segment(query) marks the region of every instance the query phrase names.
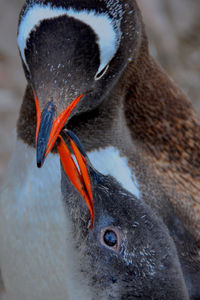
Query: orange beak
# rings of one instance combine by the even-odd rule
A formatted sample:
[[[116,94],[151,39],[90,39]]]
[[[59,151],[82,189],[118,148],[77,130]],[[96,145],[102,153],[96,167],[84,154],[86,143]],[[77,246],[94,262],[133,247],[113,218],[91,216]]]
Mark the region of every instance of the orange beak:
[[[89,228],[93,228],[94,217],[93,198],[90,180],[88,171],[85,158],[79,150],[75,142],[74,142],[68,134],[69,138],[69,139],[75,156],[79,167],[79,169],[77,168],[75,163],[69,150],[62,137],[59,134],[59,143],[57,147],[60,157],[62,165],[66,174],[71,181],[75,188],[77,189],[84,199],[88,207],[90,212],[91,222]]]
[[[83,96],[82,94],[77,98],[59,115],[57,119],[54,119],[55,108],[55,104],[53,102],[49,102],[46,106],[42,114],[41,115],[40,109],[39,102],[36,94],[34,90],[34,94],[36,109],[37,120],[36,135],[37,160],[37,166],[40,167],[43,165],[45,159],[49,153],[52,149],[57,139],[59,134],[66,122],[70,115],[72,111]]]

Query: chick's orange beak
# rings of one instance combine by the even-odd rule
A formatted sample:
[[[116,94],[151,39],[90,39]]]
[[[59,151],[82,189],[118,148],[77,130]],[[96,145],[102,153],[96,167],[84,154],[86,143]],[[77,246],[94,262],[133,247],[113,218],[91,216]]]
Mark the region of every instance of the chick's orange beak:
[[[57,139],[59,134],[66,122],[72,111],[83,96],[82,94],[77,98],[59,115],[57,119],[54,118],[55,110],[55,105],[53,102],[49,102],[41,114],[39,103],[37,96],[34,90],[34,94],[36,109],[37,122],[36,131],[36,136],[37,166],[40,167],[43,165],[45,159],[49,153],[52,149]]]
[[[79,169],[77,168],[69,150],[62,137],[59,134],[59,142],[57,147],[60,157],[62,165],[66,174],[71,181],[75,188],[77,189],[84,199],[89,209],[91,220],[89,228],[93,228],[94,217],[93,198],[90,180],[89,175],[86,164],[86,160],[82,154],[79,150],[75,142],[69,137],[70,142],[79,167]]]

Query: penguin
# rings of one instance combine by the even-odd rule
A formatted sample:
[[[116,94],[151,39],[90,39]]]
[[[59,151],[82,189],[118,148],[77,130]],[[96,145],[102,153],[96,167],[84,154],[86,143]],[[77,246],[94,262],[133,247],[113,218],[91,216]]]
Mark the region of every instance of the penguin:
[[[59,294],[61,299],[67,297],[68,289],[65,283],[68,275],[69,263],[66,254],[70,241],[67,237],[66,229],[68,222],[63,204],[60,185],[61,179],[59,156],[57,152],[57,141],[59,134],[65,126],[78,134],[94,167],[104,175],[111,175],[129,192],[137,198],[143,198],[150,207],[156,206],[167,219],[170,202],[178,216],[195,239],[199,240],[198,203],[199,137],[199,120],[188,100],[154,61],[149,54],[148,43],[140,11],[135,0],[74,0],[27,0],[20,14],[18,30],[18,44],[24,70],[27,80],[27,85],[17,124],[14,152],[1,190],[0,203],[0,269],[5,290],[10,299],[57,299]]]
[[[156,176],[170,198],[175,210],[190,232],[199,240],[200,226],[199,172],[200,168],[199,153],[199,119],[188,99],[151,57],[149,53],[147,36],[140,11],[135,0],[109,0],[95,1],[27,0],[20,14],[18,33],[18,43],[23,66],[28,83],[17,126],[17,135],[21,143],[37,148],[37,165],[41,167],[68,118],[67,127],[79,135],[94,165],[98,169],[98,157],[102,156],[107,163],[102,164],[100,171],[119,177],[120,172],[113,174],[113,167],[110,163],[110,157],[114,158],[116,162],[126,175],[119,179],[126,189],[137,196],[142,193],[144,184],[137,169],[138,161],[148,167],[150,177]],[[68,111],[69,107],[77,98],[76,107],[69,115]],[[49,117],[44,117],[48,111]]]
[[[74,289],[90,290],[88,299],[189,299],[179,259],[175,245],[164,223],[147,204],[128,192],[110,175],[105,176],[95,170],[91,164],[80,142],[72,131],[67,132],[70,139],[79,168],[80,172],[72,164],[73,159],[62,137],[58,148],[62,165],[62,193],[67,213],[71,222],[70,228],[72,236],[71,253],[70,260],[73,266],[72,276],[76,275],[77,281],[73,281]],[[82,194],[83,190],[87,193],[86,198]],[[83,165],[87,167],[88,173],[84,170]],[[92,194],[90,193],[89,182],[90,182]],[[79,181],[83,186],[79,186]]]

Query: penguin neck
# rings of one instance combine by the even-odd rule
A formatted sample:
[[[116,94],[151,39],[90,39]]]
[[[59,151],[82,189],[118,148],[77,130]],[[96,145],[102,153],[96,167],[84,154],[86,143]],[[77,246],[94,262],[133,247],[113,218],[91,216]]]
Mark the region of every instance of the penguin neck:
[[[133,139],[142,144],[149,153],[160,157],[161,153],[165,152],[172,156],[170,149],[174,148],[178,146],[172,136],[176,136],[180,146],[184,150],[184,143],[187,144],[186,137],[184,139],[184,135],[189,127],[193,127],[194,132],[196,131],[195,126],[197,122],[197,116],[193,109],[191,104],[183,93],[168,76],[149,54],[147,50],[142,50],[138,58],[135,63],[134,61],[128,66],[127,71],[128,75],[123,81],[126,85],[124,99],[125,117]],[[191,135],[192,140],[193,135]]]

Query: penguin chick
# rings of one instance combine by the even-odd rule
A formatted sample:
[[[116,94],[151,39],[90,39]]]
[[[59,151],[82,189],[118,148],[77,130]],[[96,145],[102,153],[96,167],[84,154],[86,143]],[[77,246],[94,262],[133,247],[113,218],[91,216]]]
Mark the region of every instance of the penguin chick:
[[[94,169],[89,161],[85,152],[77,138],[72,132],[68,131],[71,140],[77,148],[79,152],[79,157],[75,154],[81,171],[79,160],[81,156],[87,167],[92,190],[92,198],[90,204],[92,206],[94,215],[91,214],[92,209],[88,210],[86,203],[82,198],[66,175],[67,165],[61,149],[64,145],[63,139],[58,147],[63,167],[61,185],[64,202],[66,206],[66,212],[70,216],[74,250],[77,254],[76,265],[76,272],[84,273],[84,282],[85,288],[91,291],[91,299],[114,299],[118,300],[139,299],[189,299],[175,246],[169,234],[166,226],[146,204],[128,192],[111,176],[105,176],[101,174]],[[83,174],[82,181],[84,187],[85,177]]]

